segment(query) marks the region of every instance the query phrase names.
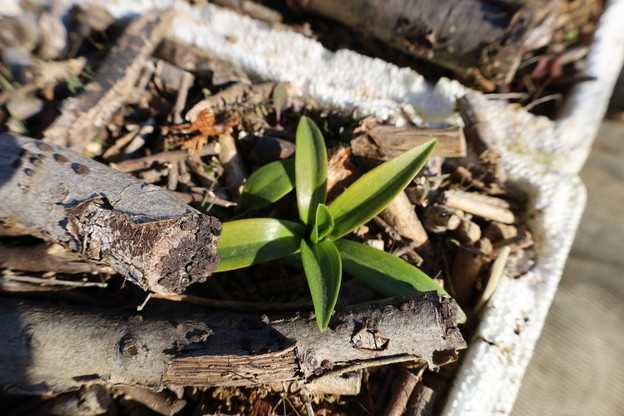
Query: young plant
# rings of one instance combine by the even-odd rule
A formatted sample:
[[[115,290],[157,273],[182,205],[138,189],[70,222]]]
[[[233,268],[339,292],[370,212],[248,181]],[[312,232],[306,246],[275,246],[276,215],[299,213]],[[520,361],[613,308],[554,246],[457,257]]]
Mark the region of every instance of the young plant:
[[[445,291],[422,271],[397,257],[360,243],[343,238],[356,228],[378,215],[413,179],[425,163],[437,142],[433,140],[380,165],[359,178],[330,204],[326,205],[326,192],[328,164],[326,148],[322,134],[312,120],[302,116],[297,129],[295,157],[291,159],[269,163],[251,175],[242,192],[240,203],[241,209],[248,211],[268,206],[295,189],[299,218],[298,222],[269,218],[254,218],[224,222],[218,248],[221,259],[217,271],[222,272],[237,269],[299,253],[310,290],[318,326],[322,330],[326,329],[338,298],[343,270],[372,288],[388,296],[406,296],[416,292],[436,291],[445,296]]]

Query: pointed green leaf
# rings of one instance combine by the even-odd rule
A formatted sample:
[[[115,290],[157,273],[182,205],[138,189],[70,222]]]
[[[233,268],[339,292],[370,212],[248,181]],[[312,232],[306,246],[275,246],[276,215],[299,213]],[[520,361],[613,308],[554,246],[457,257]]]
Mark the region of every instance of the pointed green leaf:
[[[239,207],[242,211],[246,211],[260,209],[270,205],[283,197],[291,191],[294,187],[295,178],[294,171],[294,158],[285,159],[269,163],[256,170],[249,178],[244,187],[240,198]]]
[[[254,218],[227,222],[223,223],[218,245],[220,261],[216,272],[220,272],[237,269],[287,256],[298,251],[301,238],[305,230],[302,225],[294,222],[267,218]]]
[[[328,208],[325,204],[319,204],[317,207],[314,224],[311,233],[310,238],[312,243],[316,244],[321,241],[330,233],[334,226],[334,221]]]
[[[364,175],[351,185],[330,204],[329,209],[335,221],[334,227],[329,238],[337,239],[347,234],[357,227],[369,221],[382,211],[392,200],[395,196],[405,188],[422,168],[437,143],[435,139],[427,143],[410,150],[399,156],[382,164]]]
[[[327,168],[328,170],[327,154],[324,140],[322,134],[314,122],[303,115],[299,122],[296,135],[295,170],[297,202],[300,219],[306,224],[312,224],[316,210],[316,206],[320,203],[324,203],[326,198]]]
[[[426,292],[435,291],[442,295],[448,296],[444,289],[422,271],[396,256],[363,244],[345,239],[335,242],[342,258],[345,271],[372,288],[388,296],[408,296],[417,292]]]
[[[342,268],[340,255],[335,245],[332,241],[327,240],[315,245],[309,245],[303,238],[301,241],[301,258],[311,294],[315,312],[317,324],[322,332],[327,328],[337,300],[341,283]]]

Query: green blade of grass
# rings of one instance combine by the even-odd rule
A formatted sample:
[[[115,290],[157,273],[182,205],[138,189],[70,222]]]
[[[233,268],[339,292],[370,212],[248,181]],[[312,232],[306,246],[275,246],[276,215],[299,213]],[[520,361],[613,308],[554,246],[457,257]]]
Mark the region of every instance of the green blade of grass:
[[[249,178],[244,187],[240,198],[239,207],[242,212],[260,209],[270,205],[276,202],[289,193],[294,187],[295,178],[294,171],[294,158],[285,159],[269,163],[256,170]]]
[[[298,251],[301,238],[305,230],[302,225],[294,222],[267,218],[255,218],[232,221],[223,223],[218,245],[218,250],[220,261],[216,272],[220,272],[237,269],[287,256]]]
[[[319,204],[317,207],[315,219],[313,227],[311,232],[310,239],[312,243],[316,244],[323,240],[331,231],[334,225],[334,221],[328,208],[325,204]]]
[[[308,244],[305,240],[301,240],[301,258],[311,294],[318,327],[323,332],[327,327],[331,318],[339,293],[341,282],[342,267],[340,255],[335,245],[332,241],[326,240],[318,244]]]
[[[346,272],[372,288],[388,296],[408,296],[418,292],[426,292],[435,291],[441,295],[448,295],[441,286],[420,270],[396,256],[360,243],[344,239],[335,242],[343,261],[343,267]]]
[[[424,165],[436,145],[436,139],[410,150],[399,156],[378,166],[361,177],[349,187],[330,204],[329,209],[336,223],[329,237],[335,240],[347,234],[357,227],[369,221],[385,208],[399,192],[403,190],[412,180]]]
[[[314,220],[317,204],[325,202],[326,198],[327,168],[328,170],[327,154],[324,140],[322,134],[314,122],[303,115],[299,122],[296,134],[295,173],[296,190],[298,211],[300,218],[304,224],[311,224]]]

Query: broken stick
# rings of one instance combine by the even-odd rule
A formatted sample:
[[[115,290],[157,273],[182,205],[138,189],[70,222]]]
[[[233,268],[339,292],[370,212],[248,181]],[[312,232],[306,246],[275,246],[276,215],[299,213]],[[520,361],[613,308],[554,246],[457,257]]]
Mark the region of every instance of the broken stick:
[[[216,241],[220,231],[220,223],[216,218],[201,214],[157,186],[150,185],[62,147],[49,145],[39,140],[3,133],[0,137],[0,223],[18,223],[51,241],[56,242],[90,259],[110,265],[113,269],[144,289],[162,293],[180,293],[193,283],[205,280],[217,265]]]
[[[4,363],[0,371],[0,385],[9,387],[13,392],[58,393],[75,389],[84,384],[100,384],[141,386],[159,390],[168,386],[228,386],[291,383],[306,383],[324,375],[337,375],[392,362],[419,362],[435,369],[440,365],[439,352],[455,352],[467,346],[457,327],[458,308],[453,300],[429,293],[410,298],[350,308],[334,315],[329,330],[320,333],[313,316],[287,316],[283,319],[271,320],[265,316],[214,311],[199,314],[168,308],[139,315],[132,311],[113,311],[92,306],[84,307],[3,298],[0,304],[0,330],[8,336],[0,337],[0,361]],[[158,308],[159,304],[151,304],[150,308]]]
[[[414,374],[406,368],[400,367],[395,370],[393,374],[394,379],[392,385],[390,400],[383,416],[402,416],[405,412],[409,400],[414,389],[421,379],[421,375]]]
[[[380,214],[382,218],[402,236],[410,239],[415,242],[415,248],[423,247],[428,241],[428,236],[422,224],[419,219],[414,207],[405,193],[401,191],[387,206]]]
[[[253,105],[268,101],[272,96],[274,90],[278,84],[271,82],[252,85],[241,82],[233,85],[195,104],[186,114],[186,121],[194,122],[202,111],[208,110],[216,114],[239,104]],[[284,83],[286,89],[289,93],[295,88],[290,84]]]
[[[515,222],[515,216],[511,210],[508,202],[502,199],[473,192],[469,192],[457,190],[444,191],[443,199],[443,203],[450,208],[457,209],[477,216],[506,224],[511,224]]]
[[[434,156],[457,158],[466,156],[466,143],[463,129],[457,127],[436,129],[428,128],[398,127],[382,125],[377,125],[365,126],[357,130],[362,133],[351,141],[352,150],[354,155],[373,159],[389,160],[413,148],[426,143],[434,138],[439,141],[433,152]]]
[[[0,243],[0,268],[23,271],[34,272],[48,272],[73,274],[88,273],[94,273],[113,274],[114,272],[110,267],[86,261],[76,254],[68,251],[58,244],[10,245]]]
[[[174,15],[173,11],[158,10],[147,13],[130,23],[128,27],[105,61],[101,65],[94,81],[87,85],[84,92],[76,98],[69,98],[63,104],[60,117],[44,132],[45,141],[62,146],[67,146],[78,152],[83,152],[88,143],[135,91],[135,87],[145,63],[167,31]]]

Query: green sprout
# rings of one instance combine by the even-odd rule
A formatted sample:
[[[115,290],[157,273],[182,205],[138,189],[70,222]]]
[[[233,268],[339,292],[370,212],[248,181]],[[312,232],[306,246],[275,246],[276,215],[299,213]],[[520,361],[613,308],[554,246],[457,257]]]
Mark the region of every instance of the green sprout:
[[[380,165],[359,178],[332,202],[326,206],[328,164],[326,146],[321,132],[312,120],[302,116],[297,129],[295,157],[266,164],[251,175],[241,194],[240,207],[246,211],[263,208],[277,201],[295,188],[299,218],[298,222],[269,218],[252,218],[235,220],[223,223],[218,249],[221,260],[217,272],[239,269],[299,253],[310,290],[317,323],[321,331],[327,328],[338,298],[343,270],[372,288],[388,296],[407,296],[414,293],[435,291],[442,295],[448,296],[442,288],[422,271],[398,257],[358,242],[343,238],[355,229],[377,216],[413,179],[424,165],[436,144],[435,139]]]

